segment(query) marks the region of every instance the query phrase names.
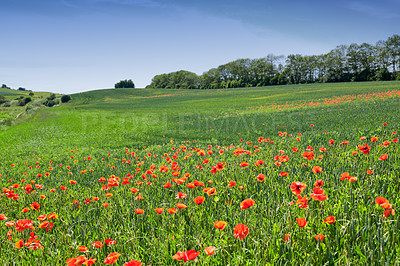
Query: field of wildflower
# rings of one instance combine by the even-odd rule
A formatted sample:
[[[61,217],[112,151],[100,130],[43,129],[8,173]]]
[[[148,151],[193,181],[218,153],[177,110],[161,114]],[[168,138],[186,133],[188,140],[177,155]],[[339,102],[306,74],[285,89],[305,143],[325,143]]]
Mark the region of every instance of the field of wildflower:
[[[400,224],[397,212],[400,201],[400,149],[398,140],[400,127],[400,82],[322,84],[205,91],[138,89],[103,90],[73,95],[71,103],[58,107],[42,109],[29,121],[0,131],[0,258],[1,265],[244,265],[300,264],[305,265],[350,265],[358,263],[369,265],[398,265],[400,261]]]

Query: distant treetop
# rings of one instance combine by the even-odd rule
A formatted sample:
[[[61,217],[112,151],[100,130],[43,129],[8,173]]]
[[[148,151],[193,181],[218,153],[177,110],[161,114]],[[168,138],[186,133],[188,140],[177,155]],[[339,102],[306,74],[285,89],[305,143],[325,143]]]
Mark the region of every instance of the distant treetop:
[[[122,80],[119,82],[115,84],[115,88],[135,88],[135,85],[131,79],[127,80]]]

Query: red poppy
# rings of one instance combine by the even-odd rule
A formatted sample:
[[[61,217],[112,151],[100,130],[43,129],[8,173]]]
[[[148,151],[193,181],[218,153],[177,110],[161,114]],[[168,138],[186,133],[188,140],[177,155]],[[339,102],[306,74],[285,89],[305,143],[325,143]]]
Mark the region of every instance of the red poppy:
[[[173,185],[171,183],[167,183],[162,186],[165,188],[169,188]]]
[[[144,212],[144,210],[142,209],[135,209],[135,212],[138,214],[143,214]]]
[[[313,237],[318,241],[322,241],[323,240],[325,236],[321,234],[317,235]]]
[[[108,246],[110,246],[116,244],[116,241],[111,239],[106,239],[105,242],[107,245]]]
[[[335,223],[335,221],[336,221],[334,216],[328,216],[324,221],[325,223],[330,224]]]
[[[197,197],[193,200],[193,201],[198,205],[203,203],[205,199],[203,196],[199,196]]]
[[[290,240],[290,234],[286,234],[284,235],[285,241],[285,242],[289,242]]]
[[[314,189],[313,187],[313,193],[311,194],[310,195],[311,198],[318,201],[323,201],[329,198],[324,194],[324,190],[323,189],[319,187],[315,187]]]
[[[306,159],[309,160],[313,160],[315,157],[314,153],[311,151],[307,152],[305,152],[301,155]]]
[[[87,252],[90,250],[85,246],[79,246],[78,249],[79,251],[83,252]]]
[[[210,256],[214,254],[215,250],[215,247],[213,246],[208,246],[210,247],[205,247],[204,250],[206,254]]]
[[[206,192],[209,196],[217,194],[216,193],[216,188],[211,188],[206,191]]]
[[[234,236],[235,238],[239,238],[241,240],[245,239],[249,233],[249,228],[245,225],[241,224],[237,224],[235,228],[234,229]]]
[[[123,264],[125,265],[123,266],[141,266],[142,264],[142,262],[134,260],[132,260]]]
[[[214,223],[214,227],[218,229],[222,230],[226,227],[227,223],[224,221],[217,221]]]
[[[388,156],[388,154],[384,154],[380,156],[379,159],[380,160],[385,161],[383,160],[387,160]]]
[[[292,183],[290,188],[293,193],[297,195],[300,195],[306,187],[306,184],[305,184],[301,182],[294,182]]]
[[[248,163],[244,161],[245,162],[241,162],[240,165],[240,167],[245,167],[249,166],[249,163]]]
[[[290,173],[286,172],[281,172],[280,175],[281,177],[285,177]]]
[[[318,179],[314,184],[315,187],[320,187],[324,185],[324,181],[320,179]]]
[[[176,205],[178,209],[185,209],[187,206],[185,204],[181,203],[177,203]]]
[[[175,198],[176,199],[186,199],[187,195],[186,193],[178,192],[178,193]]]
[[[38,211],[40,207],[40,204],[36,202],[33,202],[31,205],[32,209],[34,209]]]
[[[194,260],[200,253],[200,251],[190,250],[189,251],[183,252],[177,252],[172,258],[177,260],[179,261],[184,260],[184,262],[186,262],[190,260]]]
[[[34,229],[34,228],[32,224],[32,221],[27,219],[20,219],[22,220],[18,220],[15,224],[15,229],[18,231],[23,231],[27,229],[35,230]]]
[[[93,247],[100,248],[104,246],[102,242],[98,241],[94,241],[92,244]]]
[[[322,173],[322,168],[319,166],[315,166],[312,168],[312,172],[315,174],[318,173]]]
[[[104,263],[110,265],[110,264],[114,264],[118,259],[121,255],[120,253],[112,253],[110,254],[105,258]]]
[[[166,210],[171,214],[175,214],[177,211],[178,210],[174,208],[170,208]]]
[[[156,213],[161,214],[163,212],[164,208],[157,208],[155,209]]]
[[[228,185],[228,187],[231,187],[236,186],[236,182],[234,181],[230,181]]]
[[[255,203],[256,202],[252,199],[247,199],[243,201],[242,201],[240,205],[241,210],[242,209],[246,209],[254,205]]]
[[[261,182],[264,181],[265,177],[265,175],[261,173],[257,175],[257,180]]]
[[[0,214],[0,220],[6,220],[7,218],[4,214]]]
[[[305,218],[297,218],[296,221],[300,227],[304,228],[305,227],[307,223]]]

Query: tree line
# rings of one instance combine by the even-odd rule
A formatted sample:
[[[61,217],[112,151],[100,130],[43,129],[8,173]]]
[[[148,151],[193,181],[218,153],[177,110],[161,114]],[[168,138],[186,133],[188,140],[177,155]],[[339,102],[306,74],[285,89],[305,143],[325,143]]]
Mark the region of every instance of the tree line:
[[[207,89],[249,87],[292,84],[339,82],[366,81],[391,80],[400,80],[400,35],[394,35],[383,41],[379,41],[374,45],[366,43],[359,44],[353,43],[349,45],[340,45],[326,54],[316,55],[309,55],[293,54],[286,56],[277,56],[270,54],[264,58],[252,59],[239,59],[209,70],[200,75],[184,70],[154,76],[151,83],[146,87],[153,88],[186,89]]]

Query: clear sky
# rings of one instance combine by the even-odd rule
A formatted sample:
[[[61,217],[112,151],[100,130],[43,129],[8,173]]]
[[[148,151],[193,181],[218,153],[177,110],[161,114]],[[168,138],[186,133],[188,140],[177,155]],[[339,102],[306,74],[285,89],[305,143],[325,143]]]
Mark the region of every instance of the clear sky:
[[[201,74],[209,69],[239,58],[261,58],[268,54],[283,55],[298,53],[305,55],[327,53],[338,45],[365,42],[373,44],[400,32],[400,0],[277,0],[273,1],[265,0],[115,0],[0,0],[0,84],[4,83],[13,88],[23,87],[30,90],[70,93],[102,88],[110,88],[121,79],[132,79],[138,88],[149,85],[154,75],[181,70],[186,70]]]

